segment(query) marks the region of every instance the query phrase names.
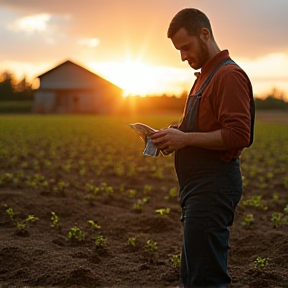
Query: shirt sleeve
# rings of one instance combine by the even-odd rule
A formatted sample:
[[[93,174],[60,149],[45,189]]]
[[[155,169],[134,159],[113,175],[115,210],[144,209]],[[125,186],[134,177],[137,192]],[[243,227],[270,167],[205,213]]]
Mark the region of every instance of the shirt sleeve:
[[[236,149],[245,147],[249,145],[251,129],[250,101],[251,87],[250,81],[244,72],[240,68],[236,69],[230,68],[221,75],[218,88],[220,93],[217,93],[218,97],[215,104],[217,107],[216,111],[218,120],[221,125],[221,133],[224,144],[228,149]]]

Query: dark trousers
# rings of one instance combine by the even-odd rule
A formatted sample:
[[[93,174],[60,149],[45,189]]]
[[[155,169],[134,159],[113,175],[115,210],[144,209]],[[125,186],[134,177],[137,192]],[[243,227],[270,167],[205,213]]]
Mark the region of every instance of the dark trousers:
[[[184,232],[183,247],[181,261],[181,277],[185,288],[197,287],[214,288],[227,288],[231,282],[231,279],[228,272],[229,227],[233,222],[235,209],[240,200],[242,193],[242,189],[223,189],[219,188],[217,192],[201,191],[201,193],[192,193],[186,200],[183,208],[184,218]]]

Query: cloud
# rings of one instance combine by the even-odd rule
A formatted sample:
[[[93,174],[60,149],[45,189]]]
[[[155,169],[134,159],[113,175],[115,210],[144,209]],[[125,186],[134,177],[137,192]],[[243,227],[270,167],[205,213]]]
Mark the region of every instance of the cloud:
[[[228,48],[236,57],[248,57],[252,59],[267,54],[283,52],[288,50],[288,38],[282,36],[287,34],[286,27],[288,27],[288,18],[285,13],[288,9],[288,0],[239,0],[235,1],[227,0],[210,1],[206,0],[189,0],[175,1],[159,0],[155,1],[151,0],[142,1],[138,0],[108,0],[104,1],[96,0],[86,0],[82,2],[66,0],[24,0],[0,0],[0,7],[13,11],[24,17],[28,15],[35,14],[63,15],[67,14],[71,16],[66,32],[72,37],[80,38],[96,38],[101,39],[102,47],[108,50],[107,55],[114,55],[113,51],[116,40],[118,53],[124,53],[129,47],[133,46],[133,52],[137,54],[145,48],[146,55],[156,55],[155,60],[159,65],[164,64],[167,58],[173,59],[175,65],[179,65],[179,58],[177,58],[166,36],[167,27],[171,19],[181,8],[194,6],[205,12],[210,18],[217,42],[222,49]]]
[[[47,24],[50,20],[51,19],[51,15],[47,14],[37,14],[39,15],[35,15],[23,17],[14,21],[14,22],[7,25],[8,29],[13,30],[11,31],[19,32],[23,31],[29,34],[31,34],[34,32],[41,32],[46,31],[48,26]]]

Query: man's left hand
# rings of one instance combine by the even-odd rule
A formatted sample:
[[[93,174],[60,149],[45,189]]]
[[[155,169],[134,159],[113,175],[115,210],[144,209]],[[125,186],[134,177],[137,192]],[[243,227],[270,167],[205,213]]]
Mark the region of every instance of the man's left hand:
[[[177,150],[182,148],[186,146],[186,133],[183,132],[177,129],[169,128],[165,129],[163,129],[157,132],[150,136],[151,139],[153,143],[158,149],[163,150]]]

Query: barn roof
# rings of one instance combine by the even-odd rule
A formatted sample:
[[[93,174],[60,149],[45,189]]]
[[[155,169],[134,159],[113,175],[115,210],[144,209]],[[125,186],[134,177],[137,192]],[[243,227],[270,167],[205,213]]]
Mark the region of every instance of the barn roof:
[[[93,77],[100,79],[103,81],[107,82],[107,85],[109,82],[109,84],[114,86],[119,89],[121,90],[123,89],[119,87],[113,83],[103,78],[87,69],[80,65],[75,63],[70,60],[66,60],[53,68],[38,76],[35,78],[39,78],[41,80],[43,77],[53,73],[56,70],[60,68],[61,68],[61,66],[69,65],[73,67],[73,66],[77,69],[79,73],[84,73],[89,75],[89,74]]]

